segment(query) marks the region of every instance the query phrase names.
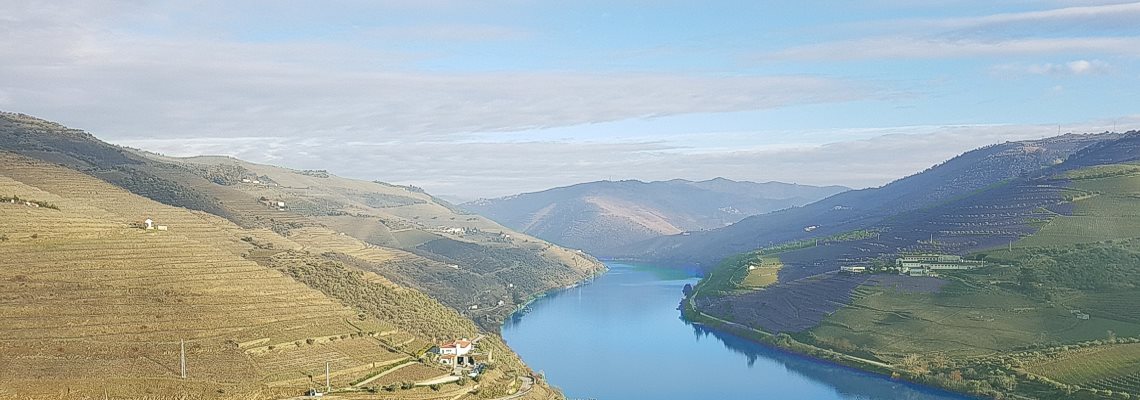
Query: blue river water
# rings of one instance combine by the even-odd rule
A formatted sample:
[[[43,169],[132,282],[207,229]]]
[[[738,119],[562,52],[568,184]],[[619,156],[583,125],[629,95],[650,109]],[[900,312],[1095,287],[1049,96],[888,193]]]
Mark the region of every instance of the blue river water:
[[[544,373],[548,382],[562,390],[571,399],[631,400],[648,399],[967,399],[959,395],[897,381],[889,378],[788,353],[684,321],[677,310],[685,283],[696,283],[698,278],[679,270],[611,263],[610,272],[582,286],[551,293],[510,318],[503,326],[502,333],[508,344],[535,370]]]

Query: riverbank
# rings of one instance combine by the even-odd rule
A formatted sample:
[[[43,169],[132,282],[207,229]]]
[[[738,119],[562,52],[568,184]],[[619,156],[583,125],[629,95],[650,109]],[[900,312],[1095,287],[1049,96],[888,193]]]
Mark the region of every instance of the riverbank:
[[[918,380],[910,371],[884,363],[846,354],[800,342],[790,335],[783,333],[775,334],[710,315],[698,310],[693,303],[694,291],[684,297],[679,307],[683,318],[691,323],[700,325],[709,329],[722,331],[744,339],[786,351],[822,362],[830,363],[914,384],[963,396],[974,396],[972,394]]]
[[[509,319],[523,311],[529,306],[535,302],[554,294],[588,284],[599,277],[608,273],[610,269],[606,263],[602,262],[601,272],[596,274],[591,275],[586,278],[569,285],[549,289],[531,296],[526,299],[515,307],[499,324],[500,329]]]
[[[546,380],[572,398],[676,400],[698,398],[808,398],[826,400],[847,400],[853,398],[869,398],[889,400],[923,399],[960,400],[964,398],[812,358],[692,323],[680,318],[677,305],[682,298],[682,288],[697,281],[697,276],[674,269],[613,263],[609,273],[574,289],[550,293],[534,302],[503,326],[503,336],[531,367],[544,373]]]

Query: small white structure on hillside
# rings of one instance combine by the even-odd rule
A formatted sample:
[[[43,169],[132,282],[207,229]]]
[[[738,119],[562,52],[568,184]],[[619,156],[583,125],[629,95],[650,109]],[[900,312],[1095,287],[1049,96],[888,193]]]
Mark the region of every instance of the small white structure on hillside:
[[[840,268],[840,272],[853,273],[861,273],[866,272],[866,267],[864,266],[841,266]]]
[[[440,355],[439,362],[448,365],[455,365],[474,364],[474,359],[468,355],[473,349],[473,342],[466,338],[456,340],[443,343],[433,350]]]
[[[473,349],[473,343],[467,338],[466,338],[445,342],[439,346],[440,354],[451,354],[459,356],[465,355]]]
[[[146,231],[147,230],[153,230],[154,228],[154,224],[153,226],[154,221],[153,220],[148,218],[144,222]]]

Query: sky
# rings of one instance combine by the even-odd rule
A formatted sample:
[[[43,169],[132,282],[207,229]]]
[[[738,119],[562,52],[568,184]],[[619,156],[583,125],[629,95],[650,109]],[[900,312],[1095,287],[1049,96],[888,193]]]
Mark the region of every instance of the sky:
[[[224,155],[300,169],[323,169],[348,177],[420,186],[432,193],[462,199],[500,196],[595,180],[731,179],[872,188],[917,172],[967,150],[989,144],[1072,133],[1140,129],[1140,2],[1023,0],[710,1],[634,0],[589,1],[473,0],[278,1],[4,0],[0,23],[0,110],[29,114],[88,131],[109,142],[175,156]]]

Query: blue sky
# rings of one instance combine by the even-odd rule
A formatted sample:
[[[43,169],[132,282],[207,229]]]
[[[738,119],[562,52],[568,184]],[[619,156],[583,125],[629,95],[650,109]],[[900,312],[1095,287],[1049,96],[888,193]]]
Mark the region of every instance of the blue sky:
[[[27,113],[85,129],[108,141],[174,155],[222,154],[298,168],[324,168],[345,176],[420,185],[435,193],[471,198],[497,196],[598,179],[706,179],[719,176],[744,180],[876,186],[923,169],[963,151],[989,143],[1043,137],[1061,132],[1097,132],[1140,128],[1140,67],[1140,2],[1023,0],[996,2],[962,0],[829,2],[819,1],[758,2],[449,0],[183,2],[108,0],[43,2],[16,0],[0,18],[0,109]]]

